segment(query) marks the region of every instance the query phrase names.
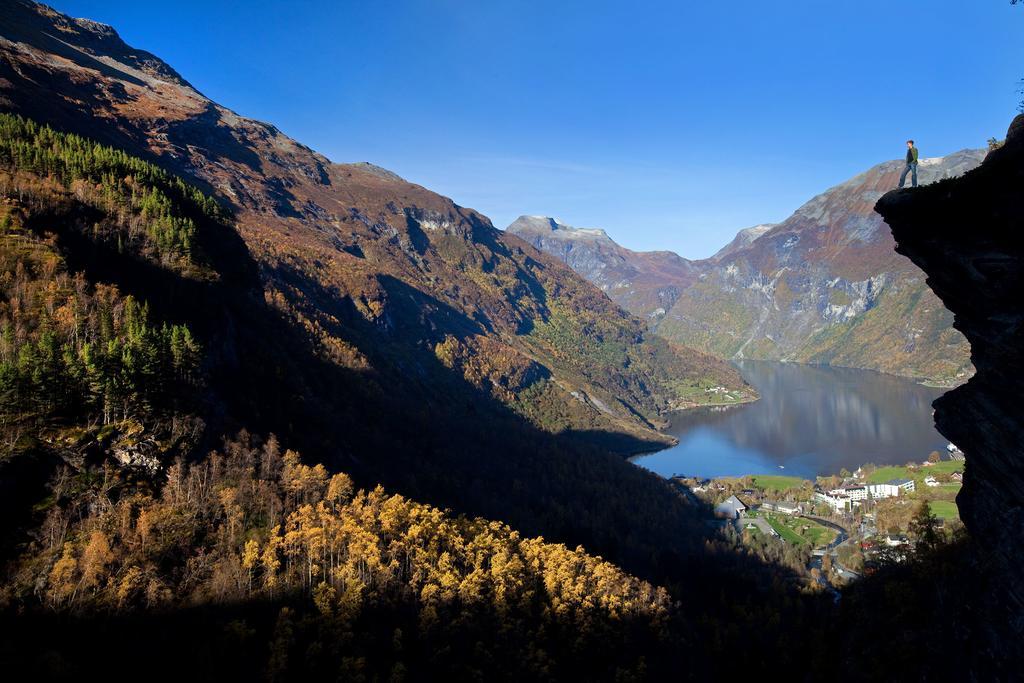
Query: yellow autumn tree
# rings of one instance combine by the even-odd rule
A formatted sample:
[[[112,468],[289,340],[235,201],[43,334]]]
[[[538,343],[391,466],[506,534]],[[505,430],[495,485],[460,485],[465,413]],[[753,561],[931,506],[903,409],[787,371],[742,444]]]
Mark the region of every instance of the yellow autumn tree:
[[[107,535],[102,530],[96,529],[90,534],[89,539],[82,556],[82,573],[81,584],[83,588],[95,588],[100,582],[107,566],[114,558]]]
[[[78,568],[78,562],[75,556],[73,543],[68,542],[64,544],[61,557],[54,565],[48,577],[49,590],[48,594],[52,603],[56,606],[63,606],[71,603],[77,587],[76,579]]]
[[[259,562],[260,558],[260,548],[259,543],[256,539],[251,539],[246,542],[243,550],[241,563],[244,570],[246,571],[248,584],[247,591],[251,594],[253,585],[253,576],[255,569]]]

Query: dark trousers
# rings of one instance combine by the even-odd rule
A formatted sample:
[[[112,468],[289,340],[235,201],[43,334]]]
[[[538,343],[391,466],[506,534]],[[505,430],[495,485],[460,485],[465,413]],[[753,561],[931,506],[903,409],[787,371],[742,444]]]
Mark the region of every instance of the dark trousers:
[[[912,187],[918,187],[918,181],[917,170],[918,162],[907,163],[900,177],[899,185],[900,189],[904,187],[906,177],[908,173],[911,173],[912,179]]]

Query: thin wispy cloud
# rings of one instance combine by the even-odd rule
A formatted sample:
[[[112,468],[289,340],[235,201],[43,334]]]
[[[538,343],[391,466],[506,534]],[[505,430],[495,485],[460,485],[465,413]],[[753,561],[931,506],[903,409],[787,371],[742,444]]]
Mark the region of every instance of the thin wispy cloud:
[[[457,159],[462,163],[497,166],[511,166],[538,169],[576,174],[595,175],[606,175],[610,172],[608,168],[568,161],[549,159],[497,156],[468,156]]]

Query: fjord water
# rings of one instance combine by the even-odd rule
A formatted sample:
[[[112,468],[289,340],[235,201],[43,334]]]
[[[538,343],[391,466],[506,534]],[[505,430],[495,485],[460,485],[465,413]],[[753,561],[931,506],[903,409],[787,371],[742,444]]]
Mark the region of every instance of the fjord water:
[[[946,390],[919,385],[912,381],[870,371],[758,361],[741,361],[736,364],[749,383],[755,386],[762,398],[754,403],[739,406],[702,408],[677,413],[666,432],[680,439],[677,446],[633,459],[634,463],[664,476],[678,474],[703,477],[740,476],[751,474],[784,474],[810,478],[837,473],[844,467],[851,470],[866,463],[893,464],[924,460],[933,449],[944,453],[947,442],[934,428],[931,403]]]

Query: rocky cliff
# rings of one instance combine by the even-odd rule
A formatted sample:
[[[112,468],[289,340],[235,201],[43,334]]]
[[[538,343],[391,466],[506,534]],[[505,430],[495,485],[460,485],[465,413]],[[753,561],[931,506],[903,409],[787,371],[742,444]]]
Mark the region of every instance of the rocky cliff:
[[[990,153],[980,167],[959,178],[912,190],[891,191],[875,207],[892,229],[897,249],[925,271],[930,288],[955,315],[954,325],[970,341],[972,361],[977,371],[970,381],[940,398],[934,405],[937,428],[966,452],[965,482],[957,500],[965,524],[980,551],[979,561],[990,565],[998,582],[991,588],[1000,592],[995,602],[1005,605],[1018,639],[1024,626],[1024,463],[1024,360],[1024,195],[1024,116],[1017,116],[1010,128],[1004,146]],[[1006,646],[1018,641],[1007,637]]]

